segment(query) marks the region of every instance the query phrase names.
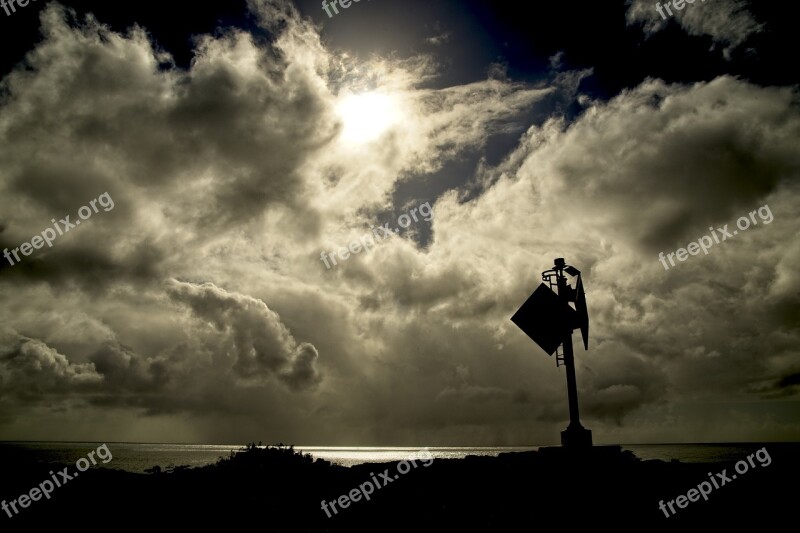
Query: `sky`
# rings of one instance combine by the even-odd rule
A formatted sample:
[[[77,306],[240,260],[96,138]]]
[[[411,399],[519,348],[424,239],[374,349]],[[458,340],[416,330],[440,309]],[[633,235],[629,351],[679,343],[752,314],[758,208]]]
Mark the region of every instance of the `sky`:
[[[516,446],[556,444],[568,420],[565,372],[509,320],[559,256],[582,271],[591,325],[588,352],[575,337],[581,419],[599,444],[800,440],[800,107],[796,31],[786,1],[699,0],[663,18],[650,0],[587,2],[361,0],[329,17],[318,1],[251,0],[207,3],[39,1],[0,15],[0,251],[0,368],[0,440],[39,440],[222,443],[256,441],[335,446]]]

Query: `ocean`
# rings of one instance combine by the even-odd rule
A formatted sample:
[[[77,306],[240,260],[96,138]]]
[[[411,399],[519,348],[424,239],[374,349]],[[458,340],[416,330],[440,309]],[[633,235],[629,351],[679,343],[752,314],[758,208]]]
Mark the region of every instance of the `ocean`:
[[[157,465],[163,469],[172,466],[186,465],[192,467],[214,464],[220,457],[228,457],[232,451],[242,448],[239,444],[219,445],[119,443],[106,443],[113,456],[112,460],[105,464],[98,463],[94,468],[111,468],[134,472],[140,472]],[[691,463],[733,462],[762,447],[788,446],[800,452],[800,444],[756,443],[719,443],[715,444],[643,444],[621,445],[643,460],[657,459],[666,461],[675,460]],[[57,464],[71,464],[104,443],[75,442],[0,442],[0,463]],[[388,462],[417,457],[424,448],[412,447],[341,447],[295,446],[296,450],[345,466],[371,462]],[[431,447],[426,449],[435,459],[462,458],[470,455],[485,456],[496,456],[501,453],[537,450],[538,446],[522,447]]]

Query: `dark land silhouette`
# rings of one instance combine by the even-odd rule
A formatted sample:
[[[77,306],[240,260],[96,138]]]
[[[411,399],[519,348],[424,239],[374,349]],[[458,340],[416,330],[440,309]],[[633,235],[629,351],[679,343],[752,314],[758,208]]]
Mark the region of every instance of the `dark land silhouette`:
[[[470,457],[463,459],[436,459],[427,466],[418,465],[373,493],[369,501],[353,502],[328,518],[320,503],[340,498],[388,469],[391,478],[398,474],[398,462],[342,467],[302,454],[282,445],[263,448],[250,445],[213,465],[195,468],[181,467],[141,474],[93,467],[52,493],[51,499],[34,502],[11,519],[3,512],[0,521],[2,531],[44,531],[44,527],[75,529],[81,531],[132,530],[136,528],[213,528],[275,532],[320,532],[447,531],[515,532],[543,530],[547,528],[613,527],[619,530],[674,530],[729,527],[792,527],[797,516],[798,446],[793,444],[770,444],[766,446],[772,461],[767,467],[756,466],[710,493],[709,499],[690,503],[668,519],[658,507],[659,501],[677,498],[718,472],[734,473],[734,463],[687,463],[642,460],[616,446],[599,446],[576,452],[561,448],[544,448],[536,452],[505,453],[498,457]],[[48,477],[48,471],[61,469],[56,465],[30,464],[5,456],[1,498],[16,498]],[[64,465],[74,472],[75,464]]]

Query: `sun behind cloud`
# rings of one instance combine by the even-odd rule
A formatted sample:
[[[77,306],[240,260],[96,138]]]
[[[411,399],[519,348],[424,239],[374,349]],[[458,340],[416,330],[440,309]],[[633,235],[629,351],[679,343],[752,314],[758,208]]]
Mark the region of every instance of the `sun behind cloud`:
[[[374,140],[400,121],[401,117],[399,106],[396,99],[390,95],[380,91],[372,91],[358,94],[349,94],[343,97],[336,106],[336,111],[343,123],[343,129],[341,133],[341,140],[350,143],[365,143]]]

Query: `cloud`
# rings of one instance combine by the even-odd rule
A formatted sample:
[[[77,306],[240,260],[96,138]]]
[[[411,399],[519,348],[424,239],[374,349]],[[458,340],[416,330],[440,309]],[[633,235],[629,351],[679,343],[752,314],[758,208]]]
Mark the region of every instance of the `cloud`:
[[[797,117],[793,110],[796,95],[791,89],[761,88],[724,76],[710,82],[687,87],[669,86],[658,80],[649,80],[604,104],[594,105],[570,127],[558,120],[551,120],[544,127],[530,130],[527,145],[537,147],[523,167],[530,170],[530,181],[544,200],[554,201],[568,214],[590,216],[615,226],[614,233],[623,233],[643,249],[653,250],[691,236],[690,228],[703,234],[708,226],[758,206],[796,173],[800,162],[792,147],[791,137],[798,127]],[[646,216],[641,213],[640,194],[651,199]],[[604,198],[602,205],[595,202],[597,196]]]
[[[783,374],[799,354],[782,339],[797,338],[796,322],[777,323],[766,317],[778,313],[798,317],[800,284],[795,276],[777,292],[770,288],[786,278],[780,266],[798,253],[792,227],[796,220],[797,180],[800,162],[792,145],[800,128],[796,93],[790,89],[762,88],[725,76],[708,83],[682,86],[651,80],[604,103],[596,103],[570,125],[557,118],[530,130],[515,153],[495,170],[496,182],[483,196],[463,204],[448,194],[436,203],[435,240],[424,269],[398,260],[390,278],[424,280],[434,260],[447,280],[471,273],[469,285],[434,307],[451,321],[462,316],[500,325],[539,282],[528,265],[544,270],[555,257],[563,256],[584,271],[594,340],[587,354],[578,354],[586,414],[620,423],[647,404],[705,395],[745,394],[752,382]],[[783,214],[784,224],[757,227],[714,249],[708,257],[695,257],[667,273],[657,265],[656,252],[676,249],[706,233],[709,226],[731,221],[766,203]],[[410,265],[405,273],[398,265]]]
[[[97,372],[92,364],[75,364],[62,354],[40,341],[22,336],[4,327],[0,337],[0,381],[3,385],[1,397],[6,400],[12,397],[25,401],[41,395],[63,394],[78,391],[87,391],[103,380],[102,376]]]
[[[450,33],[443,33],[438,35],[426,38],[425,41],[427,43],[436,46],[447,43],[450,38]]]
[[[800,116],[796,89],[761,86],[728,76],[689,86],[649,79],[607,101],[589,100],[574,121],[555,115],[531,125],[524,117],[551,97],[570,101],[590,71],[562,72],[536,87],[500,76],[436,90],[430,82],[440,69],[433,57],[358,59],[326,49],[312,24],[285,3],[252,1],[249,5],[267,37],[229,28],[198,38],[194,62],[183,71],[139,27],[120,34],[92,19],[77,22],[58,6],[43,10],[43,39],[2,83],[7,91],[0,116],[0,247],[15,247],[107,190],[117,207],[16,265],[0,268],[0,322],[13,331],[0,344],[0,370],[8,408],[0,424],[0,437],[74,438],[80,421],[88,435],[109,427],[116,436],[224,442],[251,439],[254,427],[285,442],[396,444],[549,442],[567,417],[564,375],[508,320],[556,257],[563,257],[583,271],[592,326],[589,352],[577,352],[581,404],[587,426],[621,439],[702,437],[713,426],[731,436],[738,421],[761,431],[751,416],[784,379],[782,400],[796,399],[800,282],[797,238]],[[371,89],[389,94],[403,120],[370,144],[342,143],[339,98]],[[362,236],[397,212],[429,200],[435,213],[426,240],[413,233],[392,238],[328,271],[318,255]],[[656,254],[673,250],[768,202],[775,218],[665,273]],[[466,154],[479,154],[496,135],[519,140],[497,165],[484,161],[446,183],[438,172],[458,167]],[[798,435],[791,419],[780,419],[758,435]],[[58,418],[47,410],[48,393],[66,398]],[[27,420],[47,420],[46,431],[25,424]],[[723,421],[714,405],[735,414]],[[671,423],[654,427],[653,416]]]
[[[293,390],[302,390],[316,385],[321,379],[316,363],[319,355],[315,347],[308,343],[298,344],[275,312],[269,309],[264,302],[251,297],[227,292],[209,283],[200,285],[176,281],[172,281],[168,287],[167,292],[173,301],[187,305],[196,317],[213,326],[222,338],[227,352],[234,359],[232,368],[237,375],[246,380],[267,378],[276,376]]]
[[[666,28],[671,20],[676,21],[690,36],[710,36],[714,42],[726,45],[723,51],[726,57],[730,56],[731,51],[742,44],[751,36],[764,30],[764,25],[756,21],[748,9],[748,3],[744,0],[715,0],[706,4],[701,0],[694,3],[685,3],[682,10],[671,7],[673,15],[669,16],[668,11],[664,10],[666,19],[659,14],[655,7],[658,3],[647,0],[628,0],[627,21],[629,25],[642,24],[646,34],[652,35]]]
[[[772,400],[752,388],[754,383],[781,378],[795,367],[800,280],[783,268],[796,257],[797,179],[800,167],[794,140],[800,128],[796,93],[790,88],[762,88],[734,78],[721,77],[708,83],[681,86],[650,80],[606,103],[595,103],[571,124],[557,118],[529,130],[514,153],[495,168],[486,170],[487,191],[466,202],[455,191],[445,194],[434,205],[433,242],[423,251],[398,241],[375,250],[368,256],[351,258],[342,270],[371,316],[379,313],[381,327],[373,329],[386,353],[418,353],[419,357],[404,360],[400,381],[416,379],[418,395],[432,397],[449,409],[427,411],[421,420],[481,426],[490,412],[500,417],[515,413],[514,391],[531,391],[545,407],[514,415],[514,420],[543,421],[566,412],[563,383],[549,361],[507,319],[538,284],[538,271],[547,269],[554,257],[565,257],[584,272],[592,324],[591,350],[577,354],[584,415],[605,430],[628,426],[647,410],[676,402],[699,401],[698,411],[711,410],[705,402],[748,396],[755,402]],[[657,261],[657,252],[674,250],[705,234],[710,225],[730,222],[768,202],[776,218],[770,225],[760,225],[666,273]],[[449,366],[467,369],[481,380],[468,386],[449,383]],[[477,398],[490,399],[493,406],[446,415]],[[401,307],[395,320],[404,326],[387,338],[390,303]],[[426,327],[412,326],[414,320],[424,320]]]
[[[334,127],[325,90],[316,73],[300,59],[292,64],[278,56],[278,52],[292,49],[286,38],[275,43],[273,49],[260,48],[250,35],[233,29],[218,38],[200,36],[190,71],[170,67],[170,56],[155,49],[142,29],[133,27],[126,36],[116,33],[92,18],[71,25],[65,9],[53,4],[42,12],[43,41],[28,54],[25,62],[2,81],[8,93],[0,126],[3,194],[22,200],[4,210],[2,245],[15,247],[43,229],[53,217],[64,217],[105,191],[120,199],[115,210],[84,229],[82,241],[67,239],[14,270],[14,274],[48,279],[158,277],[165,249],[189,243],[197,237],[195,228],[202,225],[204,238],[258,218],[268,205],[295,204],[303,186],[296,167],[332,135]],[[183,227],[184,231],[166,232],[163,227]],[[136,237],[125,229],[137,225]]]

